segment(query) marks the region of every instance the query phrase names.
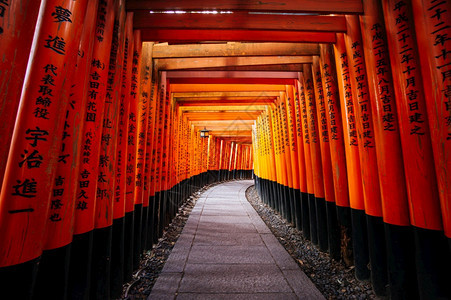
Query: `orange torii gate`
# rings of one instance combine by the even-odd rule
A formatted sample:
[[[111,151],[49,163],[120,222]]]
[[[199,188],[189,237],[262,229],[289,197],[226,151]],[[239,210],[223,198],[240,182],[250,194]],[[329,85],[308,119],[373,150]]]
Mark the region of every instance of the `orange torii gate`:
[[[407,1],[333,0],[328,1],[278,0],[270,2],[227,0],[219,4],[201,0],[171,1],[106,0],[75,1],[5,1],[0,1],[0,41],[7,46],[2,55],[1,72],[2,120],[1,134],[5,141],[0,164],[0,178],[4,177],[0,206],[0,241],[9,252],[0,253],[0,281],[12,286],[26,285],[10,297],[52,294],[119,296],[122,275],[129,279],[143,252],[150,249],[185,199],[192,193],[212,181],[254,177],[260,197],[333,258],[355,265],[356,276],[362,280],[370,276],[375,294],[397,298],[451,298],[446,279],[450,269],[449,150],[449,82],[450,4],[445,1],[411,0]],[[226,14],[209,15],[189,12],[208,9],[231,12]],[[168,10],[183,10],[183,14],[164,14]],[[203,129],[209,130],[208,139],[199,136]],[[126,271],[121,268],[125,245]],[[58,288],[47,289],[49,283],[57,282]],[[340,240],[349,246],[337,250]],[[210,41],[228,41],[217,45]],[[349,254],[353,246],[354,262]],[[36,31],[29,23],[37,24]],[[189,45],[201,41],[209,43]]]

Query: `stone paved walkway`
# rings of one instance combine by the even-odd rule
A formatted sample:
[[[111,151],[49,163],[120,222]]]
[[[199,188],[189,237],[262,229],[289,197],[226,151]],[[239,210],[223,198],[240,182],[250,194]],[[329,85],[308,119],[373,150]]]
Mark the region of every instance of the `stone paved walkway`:
[[[250,180],[223,183],[208,189],[201,195],[192,211],[186,224],[150,294],[149,299],[272,299],[325,299],[302,271],[271,232],[246,199],[245,190],[254,183]]]

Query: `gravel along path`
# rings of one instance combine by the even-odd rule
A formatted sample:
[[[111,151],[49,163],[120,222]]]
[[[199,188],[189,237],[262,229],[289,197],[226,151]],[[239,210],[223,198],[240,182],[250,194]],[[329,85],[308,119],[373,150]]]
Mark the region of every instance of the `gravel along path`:
[[[346,267],[344,263],[336,261],[330,258],[328,254],[322,252],[313,244],[302,235],[302,232],[292,227],[276,212],[261,201],[255,188],[251,185],[246,192],[246,196],[248,200],[279,241],[285,248],[326,299],[381,299],[373,293],[370,283],[358,281],[354,276],[354,272],[353,267]]]
[[[355,279],[353,267],[346,267],[344,263],[332,260],[327,253],[320,252],[318,248],[303,237],[302,232],[292,227],[276,212],[262,202],[253,185],[246,192],[247,199],[280,242],[325,297],[327,299],[382,299],[375,296],[369,282],[362,282]],[[163,236],[154,247],[143,256],[140,269],[135,272],[131,282],[124,284],[122,299],[128,300],[141,299],[147,299],[174,245],[181,233],[190,213],[201,193],[215,184],[205,187],[191,196],[180,209],[173,221],[165,230]]]

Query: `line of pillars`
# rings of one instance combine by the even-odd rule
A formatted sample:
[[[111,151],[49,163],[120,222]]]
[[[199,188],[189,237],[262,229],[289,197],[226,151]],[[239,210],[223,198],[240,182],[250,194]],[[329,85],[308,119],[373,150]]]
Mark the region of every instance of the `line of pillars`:
[[[165,73],[152,69],[152,43],[141,43],[140,31],[133,29],[133,13],[125,13],[125,0],[56,0],[0,2],[4,21],[0,31],[1,49],[2,104],[1,147],[0,246],[0,279],[3,297],[10,299],[108,299],[121,297],[123,283],[132,279],[132,275],[140,266],[140,259],[145,252],[151,249],[186,199],[206,184],[221,180],[248,178],[252,176],[252,145],[240,144],[212,136],[204,140],[186,118],[182,116],[174,105]]]

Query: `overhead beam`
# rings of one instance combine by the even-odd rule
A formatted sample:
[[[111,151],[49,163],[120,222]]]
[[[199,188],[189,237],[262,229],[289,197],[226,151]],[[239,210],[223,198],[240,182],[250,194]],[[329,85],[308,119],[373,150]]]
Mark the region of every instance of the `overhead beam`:
[[[250,42],[288,42],[311,43],[336,43],[336,32],[287,31],[273,30],[269,31],[261,30],[214,30],[202,29],[198,30],[194,29],[141,29],[142,40],[145,41],[164,42],[177,43],[195,43],[205,41],[210,41],[214,42],[223,41]]]
[[[276,11],[281,12],[323,13],[345,14],[359,14],[363,13],[363,6],[361,0],[273,0],[269,1],[253,0],[223,0],[219,1],[203,0],[173,0],[169,1],[165,0],[129,0],[127,3],[127,10],[151,10],[156,11],[179,10],[189,11],[204,10],[239,11],[265,11],[272,12]]]
[[[265,105],[224,105],[220,106],[208,106],[210,105],[204,106],[181,106],[178,108],[182,111],[197,112],[212,112],[224,111],[232,112],[230,111],[239,112],[252,112],[265,110],[267,106]]]
[[[269,78],[276,79],[274,78],[282,79],[280,78],[289,79],[295,79],[299,78],[298,72],[266,72],[244,71],[194,71],[168,71],[166,77],[167,79],[182,78],[184,79],[189,78],[252,78]]]
[[[266,84],[255,84],[251,85],[247,84],[171,84],[170,91],[174,93],[187,92],[261,92],[260,96],[264,96],[266,91],[286,91],[286,85]]]
[[[159,70],[175,70],[192,69],[210,67],[242,66],[261,65],[270,65],[293,64],[297,64],[312,63],[312,56],[282,56],[278,57],[226,57],[204,58],[177,58],[159,59],[155,59],[155,67]]]
[[[183,100],[175,99],[177,103],[181,106],[185,107],[190,106],[188,107],[207,106],[221,106],[225,105],[240,106],[259,105],[270,104],[274,103],[275,99],[252,99],[252,98],[245,100],[231,100],[225,99],[202,101],[199,99],[195,99]]]
[[[190,69],[186,69],[184,70],[206,71],[258,71],[262,72],[273,71],[281,71],[300,72],[301,69],[302,71],[302,64],[287,64],[285,65],[264,65],[244,66],[214,67],[208,68]]]
[[[192,125],[201,127],[206,125],[207,124],[210,126],[229,126],[231,125],[233,121],[227,120],[224,120],[220,121],[191,121],[191,123]],[[240,121],[239,125],[246,126],[251,126],[255,123],[254,122],[253,120],[240,120]]]
[[[157,13],[151,14],[147,11],[137,11],[134,15],[134,29],[141,29],[220,29],[224,30],[235,29],[260,30],[278,30],[305,31],[320,32],[325,31],[346,32],[346,22],[344,16],[295,15],[282,15],[260,14],[237,13],[229,14],[193,14],[189,13],[181,14],[169,14]]]
[[[174,98],[198,98],[202,97],[204,98],[213,97],[218,98],[239,97],[267,98],[270,97],[280,97],[280,91],[263,91],[265,92],[257,91],[252,92],[250,91],[241,92],[243,91],[236,92],[238,91],[228,92],[229,91],[211,92],[202,91],[200,92],[174,92],[173,95]]]
[[[155,44],[153,48],[152,58],[169,58],[192,57],[208,57],[231,56],[298,56],[319,55],[319,44],[288,43],[250,43],[230,42],[226,44],[201,44],[179,45],[169,45],[165,43]]]

